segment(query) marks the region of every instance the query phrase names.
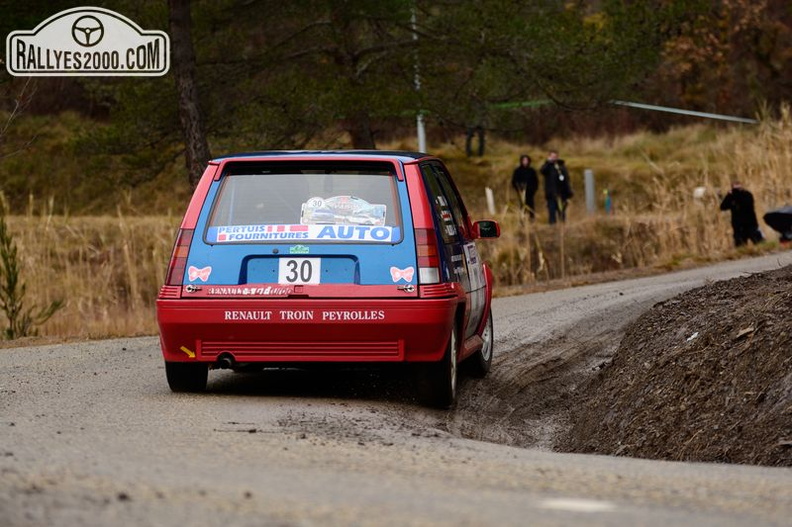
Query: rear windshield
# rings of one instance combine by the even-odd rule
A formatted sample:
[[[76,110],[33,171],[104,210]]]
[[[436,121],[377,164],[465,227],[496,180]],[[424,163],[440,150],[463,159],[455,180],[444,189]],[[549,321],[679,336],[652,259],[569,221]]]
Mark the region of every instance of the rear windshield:
[[[299,243],[303,242],[396,243],[401,240],[401,220],[395,177],[388,170],[333,170],[329,169],[275,170],[241,170],[237,168],[223,178],[210,218],[204,241],[213,244],[244,243]]]

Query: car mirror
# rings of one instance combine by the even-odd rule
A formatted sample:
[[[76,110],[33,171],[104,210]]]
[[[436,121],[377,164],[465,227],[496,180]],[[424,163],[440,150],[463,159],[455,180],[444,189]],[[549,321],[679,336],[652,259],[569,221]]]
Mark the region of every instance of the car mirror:
[[[474,223],[474,232],[476,238],[498,238],[500,235],[500,227],[496,220],[481,220]]]

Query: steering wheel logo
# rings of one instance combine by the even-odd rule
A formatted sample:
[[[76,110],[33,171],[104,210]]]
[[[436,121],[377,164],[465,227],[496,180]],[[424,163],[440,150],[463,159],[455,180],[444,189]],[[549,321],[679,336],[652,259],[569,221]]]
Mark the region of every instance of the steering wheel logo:
[[[104,35],[104,27],[100,20],[93,16],[85,15],[76,20],[72,26],[72,35],[75,42],[84,47],[90,47],[94,46],[100,42]]]

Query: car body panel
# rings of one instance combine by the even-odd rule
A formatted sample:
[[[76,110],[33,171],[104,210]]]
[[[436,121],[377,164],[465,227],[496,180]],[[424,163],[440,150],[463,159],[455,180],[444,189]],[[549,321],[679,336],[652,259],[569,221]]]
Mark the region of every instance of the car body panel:
[[[162,348],[166,361],[215,361],[222,353],[229,353],[239,362],[303,362],[326,361],[330,362],[437,361],[442,357],[457,305],[461,300],[457,297],[448,299],[379,299],[373,308],[372,301],[354,298],[338,299],[232,299],[160,300],[158,306]]]

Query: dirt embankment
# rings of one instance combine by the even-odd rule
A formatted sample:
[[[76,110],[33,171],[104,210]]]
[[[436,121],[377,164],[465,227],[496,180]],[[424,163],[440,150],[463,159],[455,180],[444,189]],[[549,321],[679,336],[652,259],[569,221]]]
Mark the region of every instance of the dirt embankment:
[[[559,450],[658,459],[792,466],[792,265],[779,270],[710,284],[656,305],[629,326],[618,350],[611,361],[603,365],[600,373],[579,393],[581,404],[572,411],[572,431],[556,446]]]

